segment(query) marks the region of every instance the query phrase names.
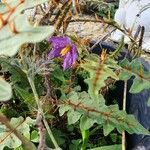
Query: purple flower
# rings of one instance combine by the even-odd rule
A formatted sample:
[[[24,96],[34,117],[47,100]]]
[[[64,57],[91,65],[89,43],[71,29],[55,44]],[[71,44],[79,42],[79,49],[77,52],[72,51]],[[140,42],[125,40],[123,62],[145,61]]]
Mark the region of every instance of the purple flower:
[[[70,39],[68,37],[62,36],[64,37],[52,37],[48,39],[50,40],[48,40],[52,45],[52,49],[49,54],[48,56],[50,60],[51,59],[52,59],[56,57],[62,57],[63,59],[63,69],[65,70],[69,68],[74,64],[77,59],[78,56],[77,49],[76,45],[72,44]]]

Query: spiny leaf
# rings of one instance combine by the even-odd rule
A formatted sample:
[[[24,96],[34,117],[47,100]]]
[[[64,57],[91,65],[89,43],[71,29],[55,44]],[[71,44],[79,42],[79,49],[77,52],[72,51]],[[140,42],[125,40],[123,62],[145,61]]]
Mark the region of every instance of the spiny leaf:
[[[114,58],[117,59],[120,55],[120,53],[124,45],[124,37],[123,37],[120,42],[118,47],[115,51],[111,53],[110,58]]]
[[[12,92],[11,85],[3,79],[1,77],[0,80],[0,101],[5,101],[9,100],[12,96]]]
[[[6,126],[1,124],[0,127],[0,150],[4,150],[3,149],[6,145],[7,147],[15,149],[16,148],[20,146],[21,146],[21,142],[15,134],[11,131],[6,128]],[[10,122],[11,125],[20,132],[26,137],[29,138],[30,136],[30,128],[29,126],[34,124],[35,122],[35,121],[28,117],[24,120],[23,116],[18,118],[12,118]]]
[[[12,33],[12,31],[10,29],[9,25],[4,26],[0,31],[0,55],[11,56],[15,55],[19,49],[20,46],[25,43],[34,43],[39,42],[46,38],[52,34],[54,30],[54,27],[52,26],[48,26],[40,27],[42,26],[36,27],[34,27],[30,25],[28,21],[26,16],[22,14],[23,15],[16,16],[15,21],[14,19],[14,24],[17,31],[17,33]]]
[[[131,62],[130,62],[126,59],[124,59],[120,64],[120,65],[122,68],[122,69],[119,76],[121,80],[128,80],[133,76],[134,76],[133,83],[130,89],[130,92],[133,93],[138,93],[143,90],[146,89],[150,89],[150,73],[149,71],[145,71],[143,68],[143,66],[139,59],[135,59]]]
[[[82,69],[83,68],[90,73],[90,78],[86,79],[85,81],[88,83],[89,87],[89,92],[92,97],[92,98],[96,99],[98,98],[99,90],[103,87],[104,87],[106,83],[105,84],[105,80],[109,77],[114,78],[112,79],[118,80],[118,77],[114,71],[114,68],[119,68],[114,60],[110,58],[106,59],[104,62],[100,61],[98,56],[96,55],[91,55],[91,57],[87,58],[83,64],[81,64]]]
[[[66,109],[67,115],[69,114],[69,118],[70,117],[75,115],[73,114],[74,113],[70,114],[69,113],[72,110],[81,114],[82,118],[85,115],[87,119],[91,119],[98,124],[103,125],[103,127],[107,124],[105,123],[109,124],[109,130],[105,128],[104,131],[106,134],[106,135],[115,128],[121,133],[124,131],[126,131],[131,134],[135,133],[140,134],[144,134],[149,135],[150,133],[139,123],[138,122],[133,115],[129,115],[124,111],[120,111],[117,105],[113,105],[107,106],[106,105],[101,103],[101,100],[97,101],[93,101],[89,96],[84,96],[89,94],[85,92],[80,92],[82,93],[78,93],[78,100],[77,100],[75,95],[75,99],[73,99],[73,95],[71,100],[68,96],[68,100],[63,100],[61,105],[60,103],[60,106],[59,111],[63,109],[63,114],[65,111],[65,107]],[[86,126],[86,129],[90,128],[92,124],[90,123],[89,122]],[[76,92],[71,92],[71,96],[72,95],[76,94]],[[80,119],[78,116],[78,120]],[[79,125],[82,126],[83,128],[83,125]],[[82,119],[82,121],[81,124],[83,121]]]
[[[10,20],[14,19],[14,17],[18,15],[24,10],[28,9],[29,8],[33,8],[33,7],[46,2],[49,0],[24,0],[24,2],[23,2],[19,5],[18,6],[13,14],[10,19]],[[5,13],[5,15],[8,15],[9,11],[8,13],[8,8],[4,3],[0,3],[0,7],[1,13]],[[9,0],[8,3],[10,6],[11,7],[17,6],[16,5],[20,2],[17,0]]]

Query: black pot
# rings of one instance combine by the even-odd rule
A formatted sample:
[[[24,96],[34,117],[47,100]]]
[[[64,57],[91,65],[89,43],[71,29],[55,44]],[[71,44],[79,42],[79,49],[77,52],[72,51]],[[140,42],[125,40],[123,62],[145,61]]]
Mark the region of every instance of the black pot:
[[[133,114],[138,121],[147,129],[150,130],[150,107],[147,106],[147,102],[150,97],[150,89],[141,91],[140,93],[136,94],[129,93],[129,90],[132,84],[133,80],[133,78],[132,78],[128,81],[127,94],[127,101],[126,105],[127,113],[132,114]],[[131,135],[127,134],[127,150],[150,150],[150,136],[141,135],[133,134]],[[115,90],[109,90],[108,94],[107,95],[108,103],[111,104],[111,103],[113,100],[113,99],[117,100],[120,109],[122,109],[122,101],[119,101],[123,99],[124,82],[122,81],[117,81],[115,85],[117,85],[116,86]],[[92,51],[93,53],[100,54],[103,48],[104,49],[105,49],[109,52],[107,53],[114,51],[115,49],[113,46],[107,43],[106,43],[103,42],[95,46]],[[144,70],[149,71],[150,71],[150,63],[145,61],[143,58],[139,58],[143,66]],[[131,55],[126,52],[128,51],[124,49],[121,53],[121,57],[118,58],[118,60],[120,60],[124,58],[124,56],[127,56],[128,59],[131,60]],[[93,45],[94,43],[94,42],[90,44]]]

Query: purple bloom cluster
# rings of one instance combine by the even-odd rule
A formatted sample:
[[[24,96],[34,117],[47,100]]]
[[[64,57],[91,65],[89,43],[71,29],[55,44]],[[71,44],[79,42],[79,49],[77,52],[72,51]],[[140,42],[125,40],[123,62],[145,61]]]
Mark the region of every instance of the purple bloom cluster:
[[[78,54],[76,45],[72,44],[70,39],[68,37],[64,36],[62,37],[52,37],[47,40],[52,44],[52,49],[49,54],[48,56],[50,60],[51,59],[52,59],[56,57],[62,57],[63,59],[63,69],[65,70],[69,68],[74,64],[78,57]]]

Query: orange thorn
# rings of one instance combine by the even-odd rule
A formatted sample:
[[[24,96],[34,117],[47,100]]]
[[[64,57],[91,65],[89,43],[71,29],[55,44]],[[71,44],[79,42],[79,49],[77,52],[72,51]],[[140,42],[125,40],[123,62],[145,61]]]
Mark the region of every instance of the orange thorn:
[[[14,33],[17,34],[18,32],[15,27],[15,26],[14,22],[10,22],[9,25],[10,30]]]
[[[20,2],[18,3],[24,3],[26,1],[24,0],[19,0]]]
[[[141,63],[140,66],[140,75],[142,81],[143,73],[143,68]]]
[[[0,27],[3,26],[4,22],[3,16],[0,14]]]
[[[8,0],[3,0],[3,2],[11,11],[11,7],[10,4],[6,1]]]

